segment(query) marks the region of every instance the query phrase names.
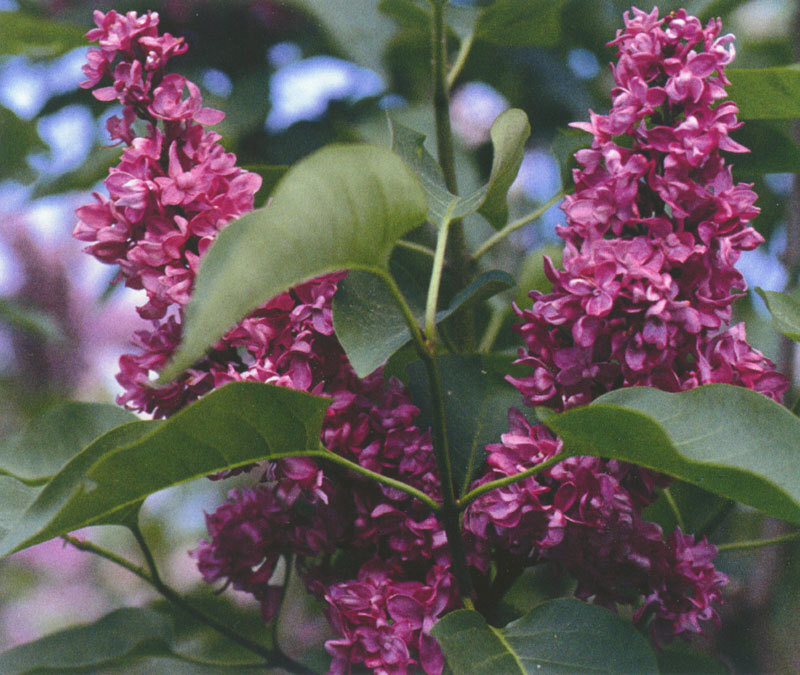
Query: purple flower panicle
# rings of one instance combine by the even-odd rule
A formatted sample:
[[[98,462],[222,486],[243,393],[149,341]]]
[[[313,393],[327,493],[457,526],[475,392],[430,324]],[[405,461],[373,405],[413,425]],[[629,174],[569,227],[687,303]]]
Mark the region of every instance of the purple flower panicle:
[[[559,411],[587,403],[609,390],[639,384],[677,393],[709,382],[742,385],[780,401],[789,383],[760,352],[747,343],[743,324],[729,326],[732,302],[747,290],[735,265],[741,252],[755,248],[763,239],[748,223],[759,211],[750,184],[735,183],[721,152],[747,152],[728,135],[739,126],[736,104],[726,100],[724,69],[734,57],[733,35],[721,35],[719,19],[704,26],[682,9],[664,17],[634,9],[612,43],[618,50],[611,110],[605,115],[590,112],[590,121],[573,125],[592,134],[592,147],[576,152],[575,193],[564,198],[565,225],[557,229],[565,244],[562,271],[545,260],[545,271],[554,288],[550,293],[531,292],[532,308],[516,311],[522,322],[516,327],[526,343],[518,362],[530,366],[530,375],[510,379],[529,405],[546,405]],[[656,498],[655,488],[667,484],[667,478],[620,462],[586,457],[569,459],[536,476],[481,496],[465,513],[464,527],[482,561],[496,551],[505,551],[530,564],[549,559],[578,579],[576,595],[611,607],[643,596],[636,621],[652,618],[651,631],[656,644],[703,631],[701,622],[717,619],[714,604],[727,577],[713,570],[714,546],[677,531],[663,539],[660,526],[642,520],[641,509]],[[544,426],[531,426],[521,414],[512,412],[510,430],[498,445],[489,446],[488,473],[475,484],[519,473],[558,453],[560,443]]]

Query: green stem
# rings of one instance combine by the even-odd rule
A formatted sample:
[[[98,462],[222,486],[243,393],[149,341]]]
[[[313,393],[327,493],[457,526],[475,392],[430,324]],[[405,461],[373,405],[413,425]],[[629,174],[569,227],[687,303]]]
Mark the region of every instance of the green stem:
[[[488,353],[494,344],[504,324],[506,319],[512,313],[511,306],[508,302],[504,302],[502,306],[494,307],[489,321],[479,345],[478,350],[481,353]]]
[[[749,550],[756,549],[767,546],[775,545],[800,539],[800,530],[794,532],[768,539],[752,540],[748,540],[723,544],[716,546],[718,553],[725,552],[743,550]]]
[[[736,507],[736,503],[732,500],[724,500],[712,513],[703,524],[702,528],[697,533],[698,537],[711,535]]]
[[[418,243],[405,240],[400,240],[395,244],[398,246],[424,255],[428,257],[433,258],[435,254],[434,250],[428,247]]]
[[[326,449],[318,451],[306,453],[303,456],[321,459],[336,464],[370,479],[401,491],[417,499],[429,507],[432,511],[437,512],[441,510],[442,504],[432,498],[420,490],[399,480],[383,475],[368,469],[341,456]]]
[[[566,452],[562,452],[535,466],[522,472],[486,483],[472,490],[458,500],[457,507],[461,510],[465,509],[471,503],[483,495],[493,490],[513,484],[535,475],[559,463],[571,455]]]
[[[287,668],[290,672],[311,675],[311,671],[288,657],[277,649],[270,649],[232,630],[226,625],[187,602],[180,594],[163,582],[158,572],[151,552],[137,526],[131,529],[150,569],[149,573],[142,568],[119,556],[89,541],[82,540],[68,535],[62,535],[62,539],[79,550],[94,554],[126,569],[150,585],[168,601],[179,607],[198,621],[207,625],[237,644],[263,658],[270,666]]]
[[[444,23],[444,8],[447,2],[435,1],[433,5],[432,26],[432,57],[433,99],[435,118],[438,160],[443,172],[447,189],[454,195],[458,195],[458,189],[456,176],[453,144],[449,113],[449,93],[446,74],[447,64],[447,38]]]
[[[470,32],[461,42],[455,61],[451,67],[446,79],[447,91],[451,90],[466,63],[467,59],[472,47],[474,40],[474,32]]]
[[[434,454],[441,485],[442,497],[442,506],[439,517],[443,524],[447,538],[451,556],[452,568],[459,590],[463,602],[471,601],[473,589],[460,528],[459,510],[455,498],[452,467],[447,432],[444,400],[442,394],[443,390],[438,361],[434,354],[426,352],[423,361],[427,372],[432,400],[433,418],[432,435]]]
[[[455,504],[450,457],[440,371],[435,354],[435,345],[425,340],[409,306],[392,276],[385,270],[376,268],[371,270],[385,281],[411,332],[416,349],[426,369],[431,395],[433,417],[432,430],[433,449],[441,484],[443,498],[440,504],[420,491],[399,481],[394,486],[417,497],[437,513],[445,529],[451,554],[454,575],[463,601],[471,600],[472,585],[459,525],[459,512]],[[306,455],[324,458],[338,463],[373,479],[388,484],[394,480],[368,470],[326,450]]]
[[[438,232],[437,242],[429,284],[425,314],[425,337],[429,345],[435,345],[436,339],[436,315],[440,288],[450,225],[447,217]]]
[[[431,42],[432,56],[433,100],[436,131],[437,155],[444,177],[446,187],[451,194],[458,195],[458,189],[452,133],[449,112],[449,91],[447,75],[447,35],[444,22],[444,11],[448,0],[432,0]],[[447,258],[456,288],[464,288],[470,283],[474,270],[474,263],[468,252],[466,238],[462,221],[456,218],[450,225],[449,241]],[[453,318],[454,328],[453,335],[459,349],[470,352],[474,347],[475,337],[475,314],[473,309],[466,309]]]
[[[686,528],[681,512],[671,492],[667,486],[661,491],[667,503],[676,519],[677,524],[680,529],[685,532]]]
[[[487,251],[510,234],[520,228],[536,220],[564,197],[564,193],[562,189],[540,207],[528,214],[508,224],[502,229],[490,237],[473,253],[472,257],[476,260],[486,253]]]

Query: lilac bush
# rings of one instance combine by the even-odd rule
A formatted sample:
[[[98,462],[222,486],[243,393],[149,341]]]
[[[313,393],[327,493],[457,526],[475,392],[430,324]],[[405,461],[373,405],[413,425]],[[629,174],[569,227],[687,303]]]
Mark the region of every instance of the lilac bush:
[[[138,314],[152,326],[134,335],[135,352],[120,357],[118,405],[164,423],[110,430],[85,452],[124,437],[114,452],[124,459],[148,447],[164,451],[157,434],[185,434],[179,425],[221,392],[257,387],[278,399],[291,391],[306,406],[326,404],[306,449],[281,446],[297,424],[291,409],[272,438],[253,422],[253,409],[226,408],[248,442],[264,446],[234,460],[200,432],[188,434],[199,458],[211,447],[212,468],[177,449],[174,483],[204,475],[218,482],[239,474],[240,485],[206,519],[207,536],[190,553],[206,583],[247,593],[258,603],[264,623],[277,624],[295,575],[324,610],[334,636],[324,643],[332,674],[367,669],[386,674],[455,672],[461,651],[493,664],[512,654],[515,665],[551,658],[514,642],[514,630],[553,634],[551,657],[577,647],[558,642],[560,626],[581,622],[588,636],[600,615],[655,664],[641,630],[659,652],[675,640],[708,635],[717,624],[727,576],[715,568],[716,546],[680,526],[669,532],[644,512],[659,500],[673,500],[668,488],[676,476],[796,522],[795,485],[779,483],[786,464],[762,470],[728,461],[712,443],[696,458],[688,440],[671,436],[663,411],[605,404],[612,392],[641,387],[680,397],[699,391],[752,390],[747,413],[765,409],[778,428],[792,430],[796,419],[780,406],[790,383],[767,357],[748,343],[743,323],[732,325],[732,303],[748,291],[736,261],[764,241],[750,223],[759,213],[752,184],[735,182],[725,153],[749,152],[729,135],[739,127],[737,103],[728,100],[726,69],[734,57],[733,36],[680,10],[663,17],[633,8],[610,46],[616,49],[610,111],[571,125],[591,135],[590,145],[575,152],[574,191],[563,198],[564,223],[555,230],[565,245],[560,269],[546,256],[543,269],[552,289],[530,291],[531,307],[513,307],[520,344],[512,377],[510,360],[498,352],[479,356],[499,358],[515,404],[504,403],[493,442],[449,453],[447,406],[476,392],[443,390],[441,370],[447,351],[478,352],[471,332],[482,320],[466,302],[441,329],[437,303],[442,277],[461,288],[476,280],[480,255],[518,226],[497,224],[496,174],[517,172],[529,126],[500,117],[491,133],[496,158],[486,189],[462,199],[456,195],[447,104],[444,0],[430,0],[439,166],[420,142],[409,151],[400,128],[393,149],[410,164],[411,187],[428,199],[428,226],[437,248],[406,239],[404,248],[431,259],[424,327],[385,260],[375,265],[361,249],[344,265],[339,251],[298,263],[295,282],[250,304],[250,313],[208,341],[205,356],[167,383],[157,377],[179,363],[200,303],[233,303],[240,289],[214,279],[222,249],[236,264],[236,242],[267,241],[288,211],[281,187],[301,180],[290,170],[263,209],[252,211],[262,177],[240,167],[212,129],[225,115],[204,105],[199,86],[172,70],[172,59],[187,52],[185,39],[160,32],[157,12],[96,12],[83,85],[100,101],[122,105],[106,127],[122,156],[104,181],[107,194],[78,209],[74,235],[96,259],[119,267],[118,282],[145,293]],[[370,328],[371,312],[390,321],[378,300],[389,291],[428,379],[429,401],[388,365],[363,373],[340,327],[334,296],[360,281],[348,269],[374,273],[385,286],[369,287],[361,325]],[[568,612],[565,623],[526,629],[536,610],[501,628],[504,597],[530,568],[546,565],[571,581],[576,600],[542,606]],[[574,441],[548,421],[605,405],[605,412],[639,414],[630,424],[654,445],[651,458]],[[334,177],[315,175],[323,224],[326,200],[377,202],[386,221],[394,219],[392,196],[354,194],[344,172],[320,163]],[[358,236],[397,239],[381,222],[346,229],[364,214],[354,207],[333,224],[346,244],[359,249]],[[471,255],[467,250],[461,216],[480,211],[499,231]],[[131,569],[177,605],[182,602],[162,581],[137,525],[128,522],[151,570]],[[266,651],[206,616],[206,623],[280,666],[309,670],[279,649]],[[734,485],[744,471],[763,494],[753,501]],[[312,224],[295,223],[305,247],[314,247]],[[100,460],[86,472],[81,488],[103,473]],[[469,466],[460,491],[455,476],[462,459]],[[503,148],[503,131],[520,140],[516,149]],[[492,407],[483,399],[473,412],[478,418]],[[135,494],[103,516],[135,504]],[[718,471],[719,487],[699,470]],[[214,283],[222,284],[222,296],[207,295]],[[628,429],[614,427],[621,448]],[[729,424],[742,408],[724,409]],[[313,174],[316,154],[301,163]]]

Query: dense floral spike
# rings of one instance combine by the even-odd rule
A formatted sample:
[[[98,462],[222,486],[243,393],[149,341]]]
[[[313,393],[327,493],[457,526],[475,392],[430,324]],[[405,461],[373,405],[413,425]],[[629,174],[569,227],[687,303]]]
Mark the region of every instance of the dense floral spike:
[[[546,405],[560,410],[587,403],[608,390],[643,384],[674,392],[716,382],[746,386],[779,401],[788,384],[769,360],[747,343],[743,324],[729,327],[732,301],[747,289],[735,265],[741,252],[755,248],[763,239],[748,223],[758,212],[750,184],[735,184],[720,152],[747,152],[728,135],[738,127],[736,104],[726,101],[724,68],[734,57],[731,35],[720,36],[720,21],[713,20],[705,27],[681,9],[664,18],[634,9],[612,43],[618,50],[611,110],[606,116],[590,112],[590,122],[573,125],[592,134],[592,147],[576,152],[575,192],[563,201],[567,224],[557,229],[566,244],[561,271],[546,260],[545,271],[554,288],[548,295],[532,291],[533,307],[517,311],[523,322],[517,327],[526,342],[518,361],[531,367],[531,375],[511,379],[528,405]],[[493,550],[504,550],[531,562],[546,558],[561,565],[579,581],[576,595],[608,605],[630,601],[632,592],[646,598],[635,619],[653,618],[651,628],[656,644],[701,631],[700,622],[716,618],[712,603],[719,600],[725,577],[713,569],[714,547],[676,532],[663,541],[660,527],[642,520],[640,510],[655,497],[654,490],[665,478],[618,462],[574,457],[533,478],[482,496],[465,514],[465,528],[484,560]],[[540,463],[557,452],[560,444],[543,426],[531,426],[520,414],[512,414],[511,428],[499,445],[489,446],[488,473],[479,483],[510,475]]]
[[[123,15],[113,11],[95,13],[96,28],[86,35],[101,47],[90,51],[84,71],[88,78],[81,86],[93,87],[109,75],[114,84],[94,90],[95,97],[104,101],[118,100],[123,106],[121,117],[112,117],[107,124],[111,139],[125,144],[119,164],[111,169],[105,183],[109,197],[95,194],[95,202],[78,209],[79,222],[74,233],[78,239],[91,243],[87,250],[103,262],[118,265],[126,285],[146,292],[147,302],[137,310],[142,317],[153,322],[153,330],[139,332],[135,339],[141,353],[122,356],[118,379],[125,389],[118,402],[162,418],[214,387],[213,372],[226,370],[232,352],[225,345],[196,371],[191,371],[179,382],[161,391],[150,386],[150,375],[165,364],[181,338],[181,308],[187,303],[199,260],[223,225],[253,208],[253,196],[260,186],[260,177],[236,167],[236,158],[219,144],[220,136],[204,127],[222,120],[222,112],[203,107],[198,87],[179,75],[164,73],[169,60],[187,50],[182,38],[158,34],[158,13],[150,12],[140,17],[134,12]],[[137,136],[133,126],[138,119],[146,126],[146,136]]]
[[[532,367],[532,375],[513,381],[529,404],[564,408],[586,403],[603,392],[623,386],[649,385],[676,392],[711,382],[740,383],[779,401],[788,384],[761,353],[746,344],[743,325],[724,330],[731,317],[731,302],[746,291],[745,281],[734,266],[741,252],[755,248],[763,239],[748,223],[758,213],[751,185],[734,183],[720,151],[747,152],[728,135],[739,126],[734,102],[716,103],[725,96],[724,67],[734,58],[733,35],[719,36],[721,23],[714,19],[704,29],[698,19],[680,10],[660,20],[656,9],[649,13],[634,10],[612,44],[618,48],[612,106],[608,115],[591,114],[591,122],[572,125],[593,134],[592,146],[575,154],[581,168],[574,170],[575,193],[564,198],[567,225],[558,229],[566,244],[562,271],[545,269],[554,287],[550,294],[534,293],[532,309],[518,312],[524,322],[518,327],[528,346],[520,361]],[[733,358],[725,368],[718,354]]]

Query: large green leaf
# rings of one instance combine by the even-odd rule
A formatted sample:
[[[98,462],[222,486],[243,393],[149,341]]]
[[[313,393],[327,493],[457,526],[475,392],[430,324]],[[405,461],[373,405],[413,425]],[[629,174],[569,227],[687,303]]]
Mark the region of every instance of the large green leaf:
[[[0,540],[4,537],[16,524],[24,512],[33,502],[42,488],[27,485],[9,476],[0,476]]]
[[[84,36],[86,28],[61,21],[57,22],[22,12],[3,12],[0,17],[0,54],[9,54],[22,53],[32,57],[46,57],[58,55],[76,47],[89,45]]]
[[[441,168],[424,146],[425,136],[391,119],[392,149],[410,164],[418,175],[427,195],[429,208],[428,215],[430,221],[438,225],[445,221],[463,217],[478,211],[498,230],[505,224],[508,216],[507,193],[519,170],[524,154],[524,145],[530,134],[531,129],[526,114],[518,109],[509,109],[496,118],[490,130],[494,155],[489,179],[485,185],[462,197],[457,197],[448,191]]]
[[[224,228],[202,261],[192,298],[186,310],[184,340],[173,361],[163,374],[163,379],[170,380],[191,365],[230,328],[248,313],[281,292],[305,280],[337,270],[386,268],[391,251],[397,239],[424,222],[427,208],[425,194],[413,172],[399,157],[387,149],[363,144],[329,146],[316,152],[293,167],[274,189],[272,204],[250,213]]]
[[[258,174],[262,179],[262,183],[261,187],[255,196],[254,203],[256,208],[260,208],[265,205],[276,186],[290,168],[284,165],[267,165],[259,164],[257,165],[246,165],[242,167],[246,170]]]
[[[521,406],[520,394],[503,378],[508,371],[509,359],[487,355],[448,354],[439,357],[440,370],[454,487],[457,497],[465,492],[471,481],[484,464],[486,444],[500,442],[500,434],[508,432],[508,409],[513,406]],[[425,369],[419,360],[407,366],[409,378],[408,385],[413,401],[422,411],[417,423],[422,427],[431,426],[430,411],[432,407],[430,399],[430,389]]]
[[[562,598],[539,605],[526,615],[501,629],[491,627],[479,613],[468,610],[458,610],[446,615],[433,626],[432,633],[441,646],[450,669],[455,673],[468,673],[472,675],[570,673],[658,673],[658,668],[655,657],[647,642],[631,623],[608,610],[573,599]]]
[[[730,69],[725,72],[731,83],[727,90],[730,98],[738,104],[740,119],[792,119],[800,117],[800,68],[796,64],[791,66],[754,69]]]
[[[785,408],[762,395],[742,387],[714,384],[679,393],[667,393],[656,389],[637,387],[620,389],[604,395],[591,405],[545,416],[544,423],[562,438],[566,450],[575,455],[588,455],[625,460],[675,477],[719,495],[753,507],[776,517],[800,526],[800,421]]]
[[[363,378],[382,365],[396,352],[411,340],[411,334],[403,316],[399,310],[383,280],[368,272],[353,270],[339,285],[333,304],[333,320],[336,334],[357,374]],[[513,286],[514,279],[504,271],[494,270],[483,274],[454,297],[448,308],[437,312],[436,319],[438,324],[461,310],[479,303],[500,292]],[[425,318],[424,293],[405,296],[418,324]],[[405,283],[398,278],[400,287],[410,287],[413,280]]]
[[[463,214],[458,211],[458,198],[448,191],[442,170],[437,162],[424,146],[426,136],[412,129],[389,117],[392,149],[406,161],[415,171],[425,191],[428,202],[428,219],[431,223],[440,224],[447,218],[459,217]]]
[[[260,383],[245,382],[226,385],[187,407],[165,422],[147,421],[132,422],[113,429],[78,454],[47,484],[10,533],[0,541],[0,557],[87,525],[126,522],[130,517],[130,508],[154,492],[203,476],[265,459],[301,455],[321,449],[319,438],[323,417],[330,400],[285,388]]]
[[[504,46],[556,46],[561,38],[561,12],[566,0],[496,0],[479,13],[475,30],[476,38]]]
[[[108,404],[69,402],[53,407],[33,422],[25,432],[0,443],[0,475],[10,475],[28,484],[42,484],[58,472],[64,465],[91,442],[112,428],[137,419],[135,415],[117,406]]]
[[[33,174],[26,161],[27,156],[32,152],[45,149],[44,145],[36,130],[35,123],[21,120],[10,110],[0,105],[0,170],[0,179],[11,178],[25,182],[33,178]],[[0,44],[3,43],[2,33],[4,23],[0,20]]]
[[[157,658],[156,663],[164,666],[163,672],[180,673],[253,672],[243,667],[199,662],[175,651],[173,625],[169,618],[153,610],[142,608],[124,608],[113,611],[92,624],[66,629],[0,653],[0,672],[8,675],[35,672],[40,673],[89,672],[96,673],[120,670],[128,672],[142,661]]]
[[[764,301],[773,318],[773,323],[776,330],[794,341],[800,341],[800,304],[791,296],[783,293],[756,288],[757,291]]]
[[[752,152],[740,154],[733,154],[729,156],[734,175],[739,179],[755,179],[765,173],[800,172],[800,148],[786,131],[777,125],[788,123],[782,122],[778,123],[761,120],[751,120],[733,133],[734,139],[748,148]]]

